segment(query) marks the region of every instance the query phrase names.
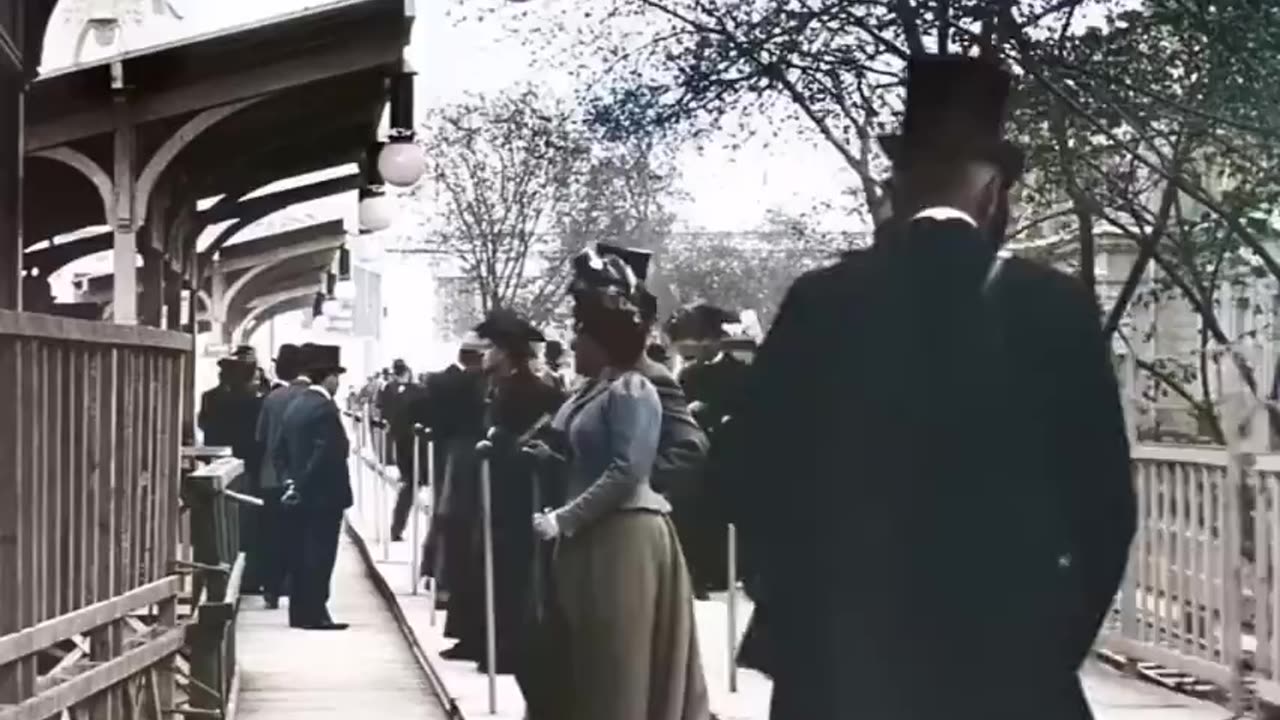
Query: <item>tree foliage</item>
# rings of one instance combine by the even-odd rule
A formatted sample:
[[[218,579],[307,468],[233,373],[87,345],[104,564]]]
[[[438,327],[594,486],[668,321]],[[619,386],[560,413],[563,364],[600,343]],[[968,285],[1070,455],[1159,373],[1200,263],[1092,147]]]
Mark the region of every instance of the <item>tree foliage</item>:
[[[744,233],[684,233],[671,236],[658,258],[666,282],[677,304],[708,302],[732,311],[755,310],[765,326],[769,324],[786,290],[798,275],[810,269],[834,262],[841,251],[851,249],[863,239],[857,236],[816,232],[803,218],[772,211],[759,231]]]
[[[462,281],[450,285],[453,296],[465,287],[469,296],[450,315],[450,326],[475,313],[468,301],[477,299],[480,314],[501,306],[519,311],[539,323],[562,321],[570,258],[590,243],[604,241],[649,248],[660,247],[675,219],[667,207],[675,194],[671,158],[662,147],[638,138],[609,144],[588,132],[568,106],[545,99],[545,94],[532,88],[493,97],[477,97],[432,113],[423,127],[429,168],[428,179],[416,190],[420,222],[415,243],[419,249],[444,255],[456,262]]]

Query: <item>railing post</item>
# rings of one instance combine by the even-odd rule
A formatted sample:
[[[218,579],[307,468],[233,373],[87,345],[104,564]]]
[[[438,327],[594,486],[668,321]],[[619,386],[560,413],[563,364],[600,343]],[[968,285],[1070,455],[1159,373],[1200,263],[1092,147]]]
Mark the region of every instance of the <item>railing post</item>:
[[[1244,675],[1242,648],[1242,604],[1243,600],[1242,585],[1242,552],[1241,491],[1243,487],[1243,457],[1239,443],[1231,440],[1232,431],[1228,429],[1228,451],[1225,484],[1221,500],[1222,518],[1221,566],[1222,570],[1222,663],[1231,670],[1230,708],[1237,717],[1244,712],[1247,699],[1246,679]],[[1229,424],[1233,418],[1224,418]]]
[[[380,490],[377,522],[379,529],[379,535],[382,540],[382,560],[387,563],[390,559],[390,548],[391,544],[390,529],[386,524],[388,520],[387,511],[391,504],[387,502],[389,492],[387,471],[391,454],[390,449],[392,442],[389,427],[385,423],[381,430],[383,454],[380,459],[379,486]]]
[[[728,618],[727,647],[727,665],[729,692],[736,693],[738,689],[737,664],[736,660],[737,650],[737,599],[738,594],[737,561],[737,547],[736,526],[730,522],[727,527],[727,614]]]
[[[421,452],[422,438],[419,433],[423,430],[423,425],[415,424],[412,429],[412,477],[407,479],[412,491],[410,509],[410,552],[409,575],[411,594],[415,596],[419,594],[420,529],[420,513],[421,509],[419,479],[422,468],[421,463]]]
[[[489,714],[494,716],[497,712],[496,665],[495,586],[493,548],[491,495],[491,465],[489,456],[493,446],[489,441],[482,441],[477,447],[480,456],[480,481],[482,520],[484,587],[486,642],[485,646],[487,666]]]

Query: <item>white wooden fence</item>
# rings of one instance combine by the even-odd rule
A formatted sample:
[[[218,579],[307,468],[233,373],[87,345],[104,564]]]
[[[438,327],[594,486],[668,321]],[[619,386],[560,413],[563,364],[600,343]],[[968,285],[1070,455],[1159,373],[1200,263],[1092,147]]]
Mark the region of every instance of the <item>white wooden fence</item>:
[[[1136,445],[1133,451],[1135,486],[1138,494],[1139,524],[1125,581],[1110,620],[1099,636],[1099,645],[1138,661],[1149,661],[1220,685],[1230,690],[1234,706],[1241,710],[1250,698],[1250,688],[1263,700],[1280,704],[1280,597],[1275,583],[1280,567],[1280,454],[1232,455],[1225,449],[1176,446]]]

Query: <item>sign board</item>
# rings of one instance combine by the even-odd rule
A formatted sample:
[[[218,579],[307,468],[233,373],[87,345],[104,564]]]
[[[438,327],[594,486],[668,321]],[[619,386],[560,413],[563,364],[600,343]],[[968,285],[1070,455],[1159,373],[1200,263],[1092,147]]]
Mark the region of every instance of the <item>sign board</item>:
[[[211,344],[204,347],[203,356],[207,358],[222,358],[228,356],[231,352],[231,345]]]

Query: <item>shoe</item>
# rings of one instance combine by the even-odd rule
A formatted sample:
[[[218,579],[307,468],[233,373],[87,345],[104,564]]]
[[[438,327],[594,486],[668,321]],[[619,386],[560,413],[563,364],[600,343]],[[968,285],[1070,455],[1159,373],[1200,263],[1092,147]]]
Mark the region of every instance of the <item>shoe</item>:
[[[330,631],[345,630],[349,628],[349,623],[336,622],[332,621],[325,621],[321,622],[293,625],[290,626],[298,629],[311,630],[326,630]]]
[[[279,595],[268,594],[264,596],[264,601],[266,609],[273,610],[279,609]]]
[[[468,648],[460,644],[456,644],[440,653],[441,658],[447,660],[456,660],[475,661],[475,653],[471,652]]]

